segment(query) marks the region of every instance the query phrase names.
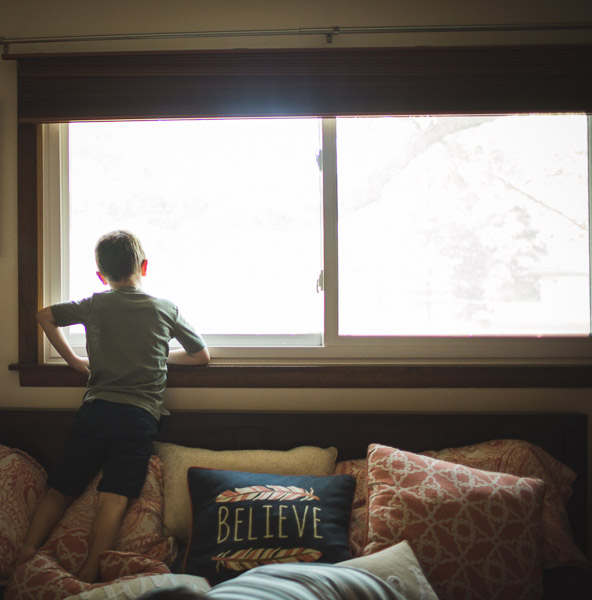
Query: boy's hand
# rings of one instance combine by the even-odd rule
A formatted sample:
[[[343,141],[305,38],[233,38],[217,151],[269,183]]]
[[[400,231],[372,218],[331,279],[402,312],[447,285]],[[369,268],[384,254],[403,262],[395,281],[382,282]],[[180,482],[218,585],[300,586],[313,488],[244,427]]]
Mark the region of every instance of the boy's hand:
[[[88,358],[84,357],[74,356],[68,364],[73,368],[78,371],[86,375],[90,375],[89,362]]]

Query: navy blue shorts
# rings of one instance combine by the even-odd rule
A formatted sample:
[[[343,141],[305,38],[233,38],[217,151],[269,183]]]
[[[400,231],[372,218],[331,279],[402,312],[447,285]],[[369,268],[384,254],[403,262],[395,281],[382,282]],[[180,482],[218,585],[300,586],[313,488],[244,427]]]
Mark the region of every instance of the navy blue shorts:
[[[158,421],[144,409],[131,405],[100,400],[95,400],[89,403],[84,403],[77,411],[74,425],[62,451],[50,473],[48,480],[49,486],[66,495],[76,497],[80,495],[99,471],[103,468],[103,476],[98,486],[99,491],[117,494],[131,498],[138,497],[145,481],[148,465],[153,449],[153,440],[157,435],[159,427]]]

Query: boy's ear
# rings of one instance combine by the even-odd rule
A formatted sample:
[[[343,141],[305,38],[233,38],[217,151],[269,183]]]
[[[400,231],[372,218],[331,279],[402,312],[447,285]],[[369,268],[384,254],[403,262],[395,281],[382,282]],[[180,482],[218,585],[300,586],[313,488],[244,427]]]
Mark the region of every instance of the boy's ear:
[[[148,263],[147,259],[144,259],[141,265],[141,274],[142,276],[146,276],[147,271],[147,267]]]
[[[96,273],[99,278],[104,285],[108,285],[108,280],[104,277],[100,271],[96,271]]]

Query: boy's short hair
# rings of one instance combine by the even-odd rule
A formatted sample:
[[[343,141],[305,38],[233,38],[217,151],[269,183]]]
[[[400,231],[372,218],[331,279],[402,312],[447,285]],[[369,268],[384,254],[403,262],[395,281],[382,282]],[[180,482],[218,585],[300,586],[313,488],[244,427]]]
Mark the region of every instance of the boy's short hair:
[[[100,272],[110,281],[117,282],[127,277],[141,272],[142,264],[145,259],[145,255],[139,239],[135,235],[128,231],[122,230],[116,230],[103,235],[98,241],[95,248],[95,254],[96,262]]]

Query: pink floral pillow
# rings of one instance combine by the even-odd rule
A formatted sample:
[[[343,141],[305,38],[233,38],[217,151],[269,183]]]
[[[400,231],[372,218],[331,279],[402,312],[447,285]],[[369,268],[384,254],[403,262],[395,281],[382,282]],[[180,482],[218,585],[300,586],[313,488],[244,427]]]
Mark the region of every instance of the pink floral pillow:
[[[154,454],[149,463],[147,477],[139,498],[131,501],[123,518],[119,536],[115,545],[116,551],[139,553],[169,564],[173,559],[177,549],[174,538],[165,538],[162,534],[162,528],[164,507],[163,492],[163,466],[161,460]],[[72,503],[61,520],[52,532],[46,545],[50,544],[55,539],[74,529],[90,532],[95,515],[98,498],[97,486],[101,477],[100,473],[89,485],[83,494]]]
[[[542,589],[541,529],[544,483],[540,480],[480,470],[384,446],[372,444],[368,452],[368,536],[364,554],[371,554],[404,540],[409,542],[430,583],[441,600],[500,600],[508,598],[519,600],[533,600],[541,597]]]
[[[38,502],[44,494],[46,489],[46,474],[43,468],[32,458],[22,451],[4,446],[0,446],[0,585],[6,585],[12,570],[12,564],[16,558],[26,535],[31,518]]]

